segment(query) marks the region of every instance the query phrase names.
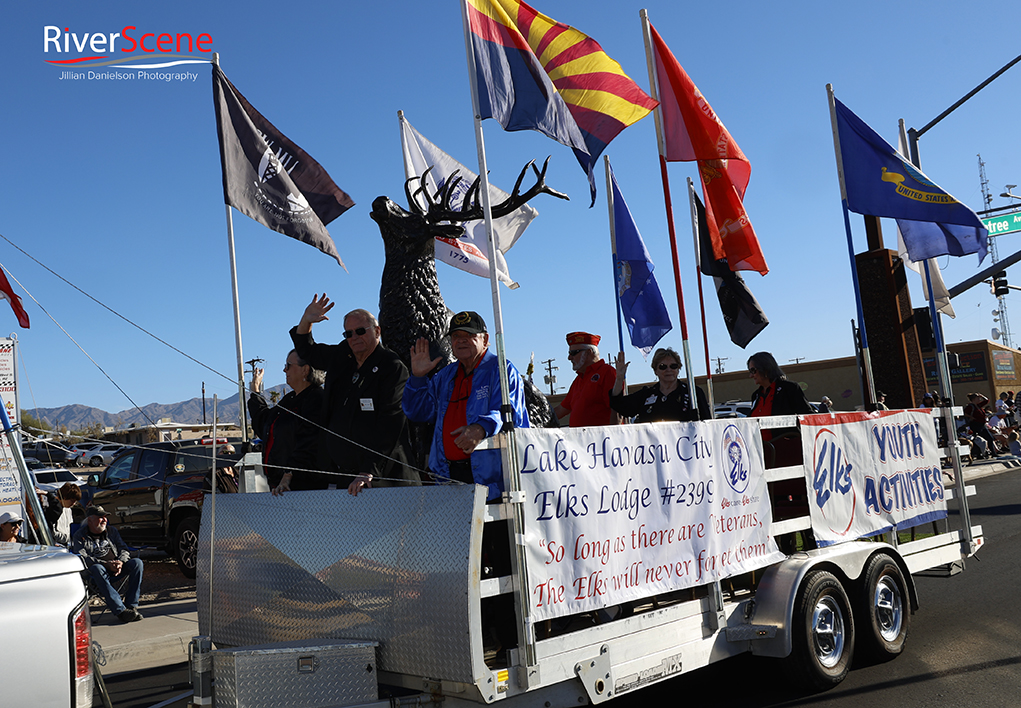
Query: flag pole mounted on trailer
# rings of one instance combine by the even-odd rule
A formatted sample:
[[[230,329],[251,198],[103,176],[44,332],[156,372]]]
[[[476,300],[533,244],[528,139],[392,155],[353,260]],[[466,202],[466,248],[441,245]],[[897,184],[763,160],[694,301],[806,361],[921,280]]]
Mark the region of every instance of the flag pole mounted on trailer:
[[[239,400],[239,407],[240,425],[243,443],[248,441],[247,418],[247,402],[245,394],[244,371],[244,361],[242,347],[242,340],[235,246],[231,206],[227,202],[225,206],[227,225],[227,234],[230,268],[234,323],[234,331],[236,347]],[[214,53],[212,63],[214,67],[219,68],[219,53]]]
[[[667,167],[665,141],[662,122],[662,107],[661,102],[653,111],[656,130],[659,156],[672,259],[676,295],[678,304],[680,329],[682,341],[682,353],[687,374],[689,389],[694,396],[695,386],[694,372],[691,362],[686,314],[684,303],[674,220]],[[653,99],[659,102],[661,97],[653,56],[651,29],[646,9],[641,9],[640,13],[646,49],[651,94]]]
[[[702,323],[703,342],[705,353],[705,362],[707,374],[707,391],[710,410],[715,415],[715,405],[713,375],[711,364],[705,312],[704,295],[701,274],[700,237],[699,231],[701,226],[698,217],[698,212],[695,193],[692,179],[688,176],[687,183],[693,235],[696,270],[696,281],[698,286],[699,304]]]

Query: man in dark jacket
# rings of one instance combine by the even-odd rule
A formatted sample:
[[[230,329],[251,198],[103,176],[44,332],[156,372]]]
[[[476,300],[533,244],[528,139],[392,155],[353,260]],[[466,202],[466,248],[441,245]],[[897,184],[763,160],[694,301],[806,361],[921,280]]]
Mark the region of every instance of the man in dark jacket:
[[[67,547],[71,541],[72,508],[80,501],[82,494],[79,486],[71,482],[66,482],[63,486],[55,491],[47,492],[44,498],[45,505],[43,511],[53,539],[54,543]]]
[[[118,531],[108,524],[108,514],[102,506],[89,506],[86,521],[73,536],[71,550],[83,559],[97,592],[102,596],[110,610],[124,623],[137,621],[143,618],[137,610],[139,601],[143,569],[142,561],[137,558],[132,558]],[[114,584],[127,578],[126,592],[123,601]]]
[[[324,429],[319,440],[319,468],[333,473],[334,484],[340,488],[348,487],[358,475],[372,475],[374,488],[397,483],[420,483],[419,475],[406,464],[407,421],[401,406],[402,395],[408,376],[407,368],[397,355],[380,343],[381,331],[375,316],[363,309],[354,310],[344,317],[344,341],[336,345],[317,344],[311,336],[312,324],[328,319],[327,314],[335,305],[324,295],[320,298],[317,294],[306,308],[298,325],[290,331],[296,352],[314,367],[326,371]]]

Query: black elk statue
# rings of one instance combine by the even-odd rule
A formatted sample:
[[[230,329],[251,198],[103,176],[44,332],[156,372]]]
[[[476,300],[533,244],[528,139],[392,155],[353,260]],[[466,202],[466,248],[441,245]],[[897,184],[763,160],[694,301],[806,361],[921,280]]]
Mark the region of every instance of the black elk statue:
[[[430,168],[420,177],[412,177],[405,182],[409,212],[383,195],[373,200],[371,217],[379,227],[385,250],[385,262],[380,289],[379,320],[385,344],[403,359],[410,369],[410,349],[420,336],[429,339],[431,357],[443,359],[437,369],[453,361],[447,330],[451,312],[446,306],[439,287],[435,263],[434,237],[459,238],[466,234],[462,223],[484,218],[479,196],[479,178],[475,180],[464,196],[459,210],[451,206],[452,196],[461,180],[455,173],[432,195],[425,185]],[[511,213],[539,194],[547,194],[564,200],[570,197],[547,186],[545,178],[549,157],[540,170],[531,161],[522,170],[509,197],[491,208],[494,219]],[[538,427],[556,422],[549,404],[536,387],[523,378],[530,421]],[[521,185],[530,167],[537,178],[532,186],[522,193]],[[417,439],[414,447],[421,449]]]

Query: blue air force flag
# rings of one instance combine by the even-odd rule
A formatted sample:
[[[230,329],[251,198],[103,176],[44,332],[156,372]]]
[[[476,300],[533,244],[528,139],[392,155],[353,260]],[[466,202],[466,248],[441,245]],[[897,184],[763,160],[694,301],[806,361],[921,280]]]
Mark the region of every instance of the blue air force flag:
[[[983,260],[987,250],[987,232],[976,213],[941,188],[910,163],[901,157],[894,148],[838,100],[834,99],[842,166],[848,209],[857,213],[896,219],[913,262],[943,255],[961,256],[977,252]]]

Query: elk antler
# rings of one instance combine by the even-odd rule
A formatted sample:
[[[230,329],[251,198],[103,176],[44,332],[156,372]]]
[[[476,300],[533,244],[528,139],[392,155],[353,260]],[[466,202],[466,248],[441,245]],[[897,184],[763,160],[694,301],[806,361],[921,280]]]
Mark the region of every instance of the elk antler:
[[[485,218],[479,198],[480,177],[475,179],[465,195],[460,210],[451,209],[450,202],[456,187],[462,180],[456,171],[451,176],[432,196],[425,185],[427,176],[433,168],[429,167],[421,177],[410,177],[404,185],[410,208],[431,223],[446,221],[455,222],[463,222]],[[569,196],[553,189],[545,183],[545,176],[551,157],[547,157],[541,171],[535,167],[533,160],[526,164],[517,178],[513,191],[506,200],[491,206],[492,218],[499,218],[516,210],[538,195],[543,193],[569,201]],[[528,167],[531,167],[536,177],[536,183],[523,193],[519,192]],[[411,182],[416,179],[420,182],[418,189],[411,191],[410,186]],[[417,199],[420,194],[424,197],[427,207],[425,209]]]

